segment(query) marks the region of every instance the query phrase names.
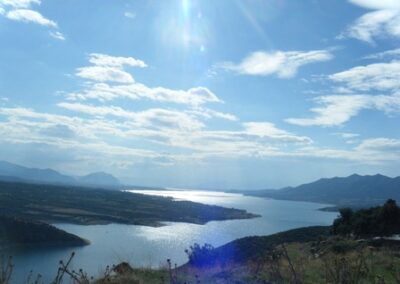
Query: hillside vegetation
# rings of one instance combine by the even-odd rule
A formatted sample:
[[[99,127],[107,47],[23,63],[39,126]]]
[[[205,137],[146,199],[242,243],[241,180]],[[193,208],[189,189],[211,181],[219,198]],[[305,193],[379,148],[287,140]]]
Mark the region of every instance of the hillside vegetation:
[[[74,187],[5,182],[0,182],[0,214],[50,223],[99,224],[116,223],[155,226],[161,226],[163,221],[184,222],[202,224],[212,220],[219,220],[253,218],[257,216],[242,210],[207,205],[186,201],[176,201],[170,198],[153,196],[117,191]]]
[[[28,221],[13,217],[0,216],[0,248],[12,246],[31,246],[35,245],[50,246],[81,246],[89,244],[88,241],[50,225],[44,223]]]
[[[344,208],[340,210],[340,217],[334,221],[332,230],[333,234],[345,235],[359,237],[389,236],[397,234],[400,234],[400,209],[397,205],[395,200],[389,199],[384,205],[367,209],[362,209],[354,212],[351,208]]]

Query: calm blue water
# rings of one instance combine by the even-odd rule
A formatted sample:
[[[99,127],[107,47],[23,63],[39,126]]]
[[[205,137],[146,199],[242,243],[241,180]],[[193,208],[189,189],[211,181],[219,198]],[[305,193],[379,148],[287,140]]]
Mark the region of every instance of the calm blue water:
[[[12,283],[21,283],[32,269],[36,273],[41,273],[46,281],[52,280],[56,273],[59,260],[66,260],[72,251],[77,252],[72,265],[76,269],[83,268],[93,276],[99,276],[106,266],[118,263],[122,261],[128,261],[136,266],[148,266],[157,267],[166,263],[166,259],[170,258],[174,263],[181,264],[187,261],[184,250],[194,243],[209,243],[215,246],[221,245],[241,237],[256,235],[266,235],[294,228],[315,225],[329,225],[337,215],[336,213],[318,211],[317,209],[327,205],[302,202],[281,201],[217,192],[187,191],[146,191],[145,194],[165,195],[172,196],[177,199],[184,199],[204,203],[249,210],[247,211],[259,214],[263,217],[253,219],[210,222],[205,225],[198,225],[183,223],[166,223],[165,227],[155,228],[142,226],[122,225],[118,224],[85,226],[65,224],[58,224],[57,227],[85,238],[91,241],[91,245],[82,248],[66,249],[32,249],[20,251],[13,251],[16,277]]]

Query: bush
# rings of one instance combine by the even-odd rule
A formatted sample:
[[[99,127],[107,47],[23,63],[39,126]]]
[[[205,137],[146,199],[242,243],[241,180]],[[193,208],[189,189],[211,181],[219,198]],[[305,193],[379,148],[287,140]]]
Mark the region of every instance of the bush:
[[[353,235],[357,237],[391,236],[389,235],[400,234],[400,209],[397,205],[395,200],[390,199],[382,206],[366,209],[362,209],[355,212],[347,208],[340,210],[340,216],[334,221],[332,229],[333,234],[338,235]]]
[[[204,244],[203,246],[198,245],[200,244],[196,243],[184,252],[188,255],[189,263],[192,265],[200,267],[209,266],[211,266],[215,264],[217,257],[215,249],[212,245],[208,244]]]

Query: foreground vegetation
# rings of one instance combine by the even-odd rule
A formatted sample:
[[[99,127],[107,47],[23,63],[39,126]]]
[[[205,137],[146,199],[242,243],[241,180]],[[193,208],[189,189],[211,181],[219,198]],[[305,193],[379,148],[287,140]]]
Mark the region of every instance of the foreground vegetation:
[[[118,191],[73,187],[6,182],[0,182],[0,215],[4,215],[49,223],[100,224],[115,223],[154,226],[161,226],[163,221],[196,223],[201,224],[214,220],[240,219],[256,217],[255,215],[242,210],[207,205],[186,201],[176,201],[171,198],[152,196]]]
[[[326,235],[331,227],[312,227],[293,230],[265,237],[250,237],[233,242],[223,247],[214,249],[209,245],[195,245],[187,251],[189,260],[186,265],[177,268],[169,259],[161,269],[133,268],[127,263],[122,263],[116,266],[106,268],[102,276],[95,279],[89,276],[83,271],[73,271],[68,268],[71,259],[60,263],[60,267],[52,284],[68,283],[83,284],[165,284],[234,283],[239,284],[252,283],[256,284],[267,283],[335,283],[339,284],[355,283],[359,284],[370,283],[400,283],[400,247],[398,242],[383,239],[377,240],[357,240],[342,236]],[[241,252],[239,257],[226,258],[231,248]],[[31,277],[29,284],[42,283],[40,278]],[[301,237],[299,241],[291,241],[297,236]],[[12,267],[7,270],[12,271]],[[10,283],[5,281],[0,283]]]

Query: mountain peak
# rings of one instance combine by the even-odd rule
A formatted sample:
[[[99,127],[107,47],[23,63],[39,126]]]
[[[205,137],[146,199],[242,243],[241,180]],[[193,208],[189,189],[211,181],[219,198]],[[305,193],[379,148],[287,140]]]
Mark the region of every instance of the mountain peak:
[[[103,172],[99,171],[101,172],[97,172],[91,173],[85,176],[79,177],[78,180],[86,184],[95,185],[101,185],[116,186],[120,184],[119,180],[115,177],[109,173]]]
[[[340,205],[347,205],[352,204],[360,207],[366,204],[371,205],[375,205],[380,204],[389,198],[397,200],[400,200],[400,177],[396,178],[391,178],[381,174],[371,175],[365,175],[353,174],[346,177],[338,177],[322,179],[285,190],[279,190],[275,192],[266,192],[265,196],[274,198],[301,201],[308,201]]]
[[[362,178],[362,176],[356,173],[353,174],[347,177],[348,178]]]

